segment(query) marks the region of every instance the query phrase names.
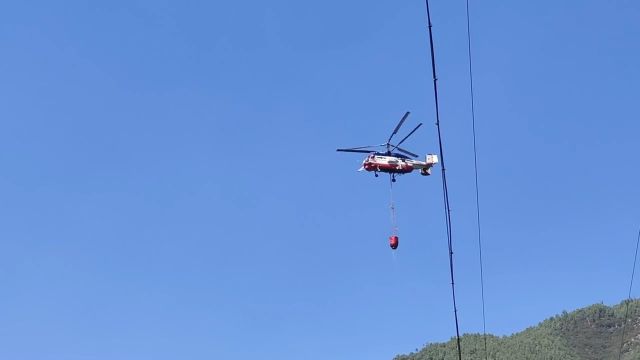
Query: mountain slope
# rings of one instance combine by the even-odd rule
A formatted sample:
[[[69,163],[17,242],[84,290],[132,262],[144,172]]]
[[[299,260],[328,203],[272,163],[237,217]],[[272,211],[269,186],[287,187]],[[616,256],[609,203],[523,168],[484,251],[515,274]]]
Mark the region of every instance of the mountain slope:
[[[496,360],[617,360],[621,344],[623,324],[627,301],[612,307],[598,304],[569,313],[564,312],[560,315],[547,319],[536,326],[510,336],[498,337],[487,334],[488,359]],[[640,360],[640,300],[628,301],[628,318],[625,331],[622,360]],[[418,352],[397,356],[394,360],[458,360],[455,339],[448,342],[430,344]],[[484,340],[482,334],[467,334],[461,337],[463,359],[484,359]]]

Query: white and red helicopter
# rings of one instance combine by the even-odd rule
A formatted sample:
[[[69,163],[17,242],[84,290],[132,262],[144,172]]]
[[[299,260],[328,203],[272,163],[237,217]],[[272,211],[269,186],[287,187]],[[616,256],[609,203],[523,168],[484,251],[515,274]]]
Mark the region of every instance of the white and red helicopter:
[[[396,182],[396,175],[410,173],[414,170],[420,170],[421,175],[426,176],[431,175],[431,168],[438,163],[438,156],[434,154],[426,154],[425,161],[413,160],[419,156],[398,146],[405,142],[423,123],[418,124],[415,128],[396,145],[392,144],[391,141],[411,112],[406,112],[393,131],[386,143],[378,145],[374,145],[349,148],[340,148],[336,151],[343,152],[348,152],[365,153],[369,154],[364,160],[359,171],[366,170],[364,171],[374,172],[375,176],[378,177],[378,172],[389,173],[391,177],[392,182]],[[375,148],[385,148],[387,151],[376,151]]]

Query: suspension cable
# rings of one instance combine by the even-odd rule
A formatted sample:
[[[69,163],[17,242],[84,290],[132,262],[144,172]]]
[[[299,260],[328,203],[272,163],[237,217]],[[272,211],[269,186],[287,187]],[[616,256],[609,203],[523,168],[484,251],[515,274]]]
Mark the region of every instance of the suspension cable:
[[[486,328],[485,300],[484,289],[483,259],[481,233],[480,208],[479,194],[478,173],[478,161],[477,150],[476,131],[475,110],[474,87],[472,61],[471,40],[470,19],[469,0],[466,0],[466,11],[468,50],[469,75],[470,81],[470,92],[471,112],[472,122],[473,144],[474,161],[475,183],[475,192],[477,223],[477,230],[479,254],[480,280],[481,288],[482,311],[483,327],[483,335],[485,359],[488,360]]]
[[[623,325],[618,360],[622,359],[622,354],[624,343],[624,339],[629,309],[629,304],[631,301],[632,289],[637,261],[638,249],[640,245],[640,228],[638,234],[634,259],[629,289],[628,296],[625,306],[625,312]]]
[[[441,171],[443,191],[444,207],[445,211],[446,229],[448,243],[449,261],[452,294],[456,332],[456,341],[457,345],[458,359],[462,360],[459,326],[457,311],[455,288],[452,235],[451,214],[446,176],[446,172],[445,161],[443,151],[443,144],[440,125],[439,107],[437,85],[437,80],[435,58],[434,45],[432,27],[429,4],[429,0],[425,0],[428,25],[428,30],[430,46],[431,63],[433,82],[437,131],[438,135],[440,163],[441,163]]]
[[[391,231],[391,235],[393,236],[397,236],[398,234],[397,218],[396,217],[395,204],[393,190],[393,185],[394,183],[393,178],[390,174],[389,180],[390,179],[389,183],[390,185],[390,204],[391,224],[392,226]]]

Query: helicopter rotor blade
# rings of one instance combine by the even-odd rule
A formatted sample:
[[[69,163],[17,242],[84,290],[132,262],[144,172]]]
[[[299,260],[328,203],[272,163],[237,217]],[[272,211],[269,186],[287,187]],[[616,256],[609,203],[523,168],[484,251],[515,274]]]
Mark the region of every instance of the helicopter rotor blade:
[[[373,150],[368,150],[352,149],[338,149],[335,151],[342,152],[348,152],[361,153],[365,153],[370,154],[368,153],[372,153],[376,152]]]
[[[396,134],[404,122],[410,114],[410,113],[408,110],[401,119],[392,133],[387,141],[387,145],[391,141],[392,137]]]
[[[396,149],[399,145],[400,145],[406,140],[419,128],[424,124],[420,123],[407,135],[396,145],[394,147],[392,150]]]
[[[348,149],[354,150],[358,149],[362,149],[378,147],[384,146],[387,144],[380,144],[378,145],[374,145],[364,146],[349,148]]]
[[[396,149],[401,152],[411,156],[415,158],[419,157],[418,156],[418,155],[401,148],[400,148],[396,146]]]

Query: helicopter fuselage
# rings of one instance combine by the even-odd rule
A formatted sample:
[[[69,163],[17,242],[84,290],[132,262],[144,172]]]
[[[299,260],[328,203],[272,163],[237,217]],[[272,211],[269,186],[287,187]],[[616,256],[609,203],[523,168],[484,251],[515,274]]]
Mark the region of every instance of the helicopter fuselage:
[[[371,172],[380,172],[392,174],[405,174],[410,173],[414,170],[420,170],[421,174],[425,176],[430,175],[432,166],[438,163],[438,159],[437,155],[429,154],[426,156],[425,161],[420,161],[411,159],[405,156],[395,154],[389,155],[377,153],[371,154],[363,161],[362,169]]]

